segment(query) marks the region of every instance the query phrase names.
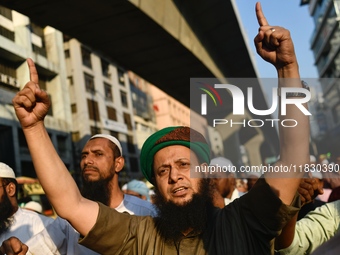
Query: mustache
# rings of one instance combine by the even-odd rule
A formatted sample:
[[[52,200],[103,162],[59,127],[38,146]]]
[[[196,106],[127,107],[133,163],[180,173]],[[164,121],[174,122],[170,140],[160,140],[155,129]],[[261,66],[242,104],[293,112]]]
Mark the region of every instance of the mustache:
[[[94,170],[98,172],[99,172],[99,169],[97,167],[93,166],[89,166],[85,165],[82,169],[82,173],[83,172],[86,170]]]

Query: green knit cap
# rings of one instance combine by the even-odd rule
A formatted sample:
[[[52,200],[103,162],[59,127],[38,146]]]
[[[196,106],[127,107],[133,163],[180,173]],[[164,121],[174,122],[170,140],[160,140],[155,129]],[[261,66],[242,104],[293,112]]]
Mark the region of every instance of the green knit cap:
[[[210,148],[206,140],[202,134],[191,128],[182,126],[178,126],[174,127],[168,127],[160,130],[151,135],[144,143],[142,148],[140,157],[141,169],[145,178],[151,183],[153,183],[152,178],[154,175],[153,167],[153,163],[154,155],[160,150],[165,147],[173,145],[182,145],[194,151],[199,160],[200,164],[201,163],[205,162],[209,164],[210,160]]]

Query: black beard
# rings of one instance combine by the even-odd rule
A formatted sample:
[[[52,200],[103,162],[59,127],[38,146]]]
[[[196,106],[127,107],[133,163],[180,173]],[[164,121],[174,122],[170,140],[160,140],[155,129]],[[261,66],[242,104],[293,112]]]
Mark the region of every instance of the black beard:
[[[13,213],[13,208],[11,203],[9,199],[6,194],[5,189],[4,192],[1,198],[0,205],[0,235],[7,231],[10,227],[13,221],[13,217],[11,217]]]
[[[182,233],[190,229],[192,234],[200,234],[207,228],[207,224],[209,212],[213,207],[212,202],[213,187],[211,187],[210,179],[202,179],[198,193],[194,194],[191,200],[182,205],[177,205],[170,201],[165,201],[163,197],[160,194],[157,188],[155,188],[154,203],[156,205],[158,212],[158,217],[154,218],[156,228],[161,237],[165,240],[165,242],[171,245],[180,241],[183,237]]]
[[[81,192],[81,193],[84,197],[93,201],[97,201],[109,206],[109,205],[111,198],[111,187],[109,183],[111,181],[112,177],[110,177],[110,178],[98,180],[99,181],[87,181],[83,179],[83,186]]]

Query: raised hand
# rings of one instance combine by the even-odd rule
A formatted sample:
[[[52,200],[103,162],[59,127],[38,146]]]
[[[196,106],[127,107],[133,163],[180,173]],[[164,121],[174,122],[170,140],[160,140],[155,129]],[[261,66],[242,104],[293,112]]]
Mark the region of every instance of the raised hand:
[[[39,122],[43,122],[44,118],[47,113],[51,103],[47,93],[45,91],[41,90],[38,84],[39,80],[37,71],[34,63],[31,59],[27,59],[27,63],[29,68],[30,77],[30,81],[26,83],[25,87],[20,91],[16,95],[12,100],[15,111],[23,129],[31,127],[35,125]]]
[[[4,241],[0,247],[0,254],[3,255],[3,254],[10,255],[24,255],[26,254],[28,250],[28,246],[22,243],[18,238],[14,237],[10,237],[10,238]]]
[[[323,194],[323,189],[319,187],[318,183],[317,183],[316,179],[311,177],[312,178],[304,178],[302,179],[299,187],[298,190],[301,199],[302,205],[312,202],[318,194]]]
[[[266,61],[274,65],[278,69],[292,65],[297,66],[297,62],[294,50],[294,46],[292,40],[290,36],[290,32],[286,29],[278,26],[270,26],[263,13],[260,3],[258,2],[255,8],[257,19],[260,27],[257,35],[254,39],[255,46],[258,54]]]

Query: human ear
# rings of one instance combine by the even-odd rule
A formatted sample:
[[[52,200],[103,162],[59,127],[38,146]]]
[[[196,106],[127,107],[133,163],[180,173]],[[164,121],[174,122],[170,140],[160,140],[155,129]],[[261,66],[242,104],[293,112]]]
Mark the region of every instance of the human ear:
[[[115,172],[117,172],[117,173],[121,171],[123,169],[125,162],[124,158],[121,156],[115,159]]]
[[[8,196],[13,197],[15,196],[16,191],[16,187],[14,183],[12,182],[10,182],[6,187],[6,191],[8,195]]]

